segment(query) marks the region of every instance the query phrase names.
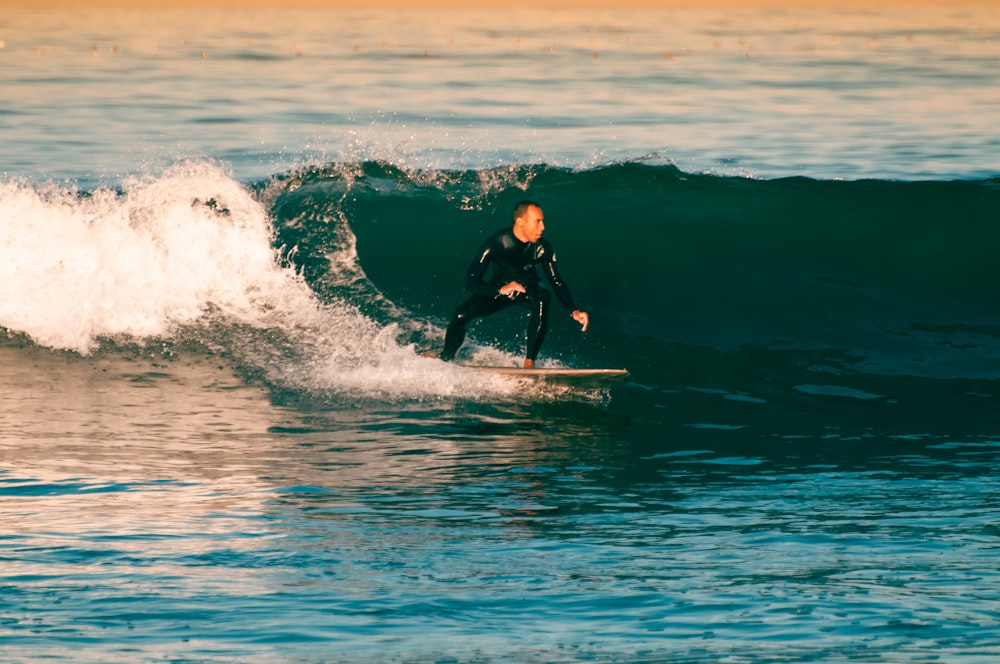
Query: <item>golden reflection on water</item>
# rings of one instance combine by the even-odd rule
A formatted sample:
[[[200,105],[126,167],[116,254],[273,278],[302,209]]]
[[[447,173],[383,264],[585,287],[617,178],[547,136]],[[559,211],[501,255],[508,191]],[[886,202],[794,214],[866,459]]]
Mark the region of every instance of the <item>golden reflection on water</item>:
[[[414,152],[458,153],[571,154],[573,163],[666,152],[682,167],[700,169],[743,153],[769,155],[774,150],[824,164],[856,159],[859,145],[879,160],[913,137],[886,133],[885,117],[905,131],[972,142],[995,133],[990,114],[968,111],[1000,103],[1000,86],[979,84],[998,54],[998,16],[987,3],[940,6],[920,2],[898,12],[887,7],[770,5],[552,8],[547,6],[472,7],[462,11],[365,6],[294,9],[203,7],[194,21],[188,8],[98,10],[81,6],[51,13],[39,8],[16,9],[0,29],[3,46],[0,76],[8,66],[18,110],[14,172],[38,167],[31,147],[62,139],[76,169],[121,171],[121,150],[158,161],[189,153],[236,159],[258,153],[350,160],[369,149],[378,158],[403,161]],[[242,164],[264,176],[275,172],[266,164]],[[904,94],[898,94],[893,71],[905,72]],[[686,166],[689,150],[699,159]],[[909,81],[928,80],[926,89]]]
[[[0,420],[0,441],[4,448],[4,462],[11,467],[33,466],[60,474],[73,470],[77,458],[86,459],[89,471],[116,480],[126,480],[132,470],[148,480],[148,469],[170,467],[169,479],[185,479],[188,472],[211,479],[239,473],[240,449],[250,449],[265,435],[274,413],[262,388],[243,383],[225,367],[208,357],[161,361],[141,356],[100,355],[85,357],[38,348],[0,347],[0,363],[6,368],[0,379],[0,397],[5,405]],[[123,463],[123,457],[131,457],[132,461]]]
[[[138,356],[102,355],[84,357],[32,347],[22,348],[0,346],[0,403],[0,530],[43,537],[58,547],[62,539],[114,534],[116,538],[158,539],[190,534],[194,522],[202,532],[227,532],[239,525],[239,513],[259,513],[261,491],[269,487],[260,478],[260,464],[272,453],[267,428],[275,413],[261,388],[242,384],[232,373],[206,357],[166,362]]]
[[[0,526],[68,531],[93,527],[123,533],[184,531],[193,521],[216,514],[207,523],[231,527],[231,514],[260,515],[284,490],[330,492],[322,498],[327,506],[350,507],[374,495],[401,492],[401,506],[424,488],[466,482],[559,458],[587,457],[596,464],[617,453],[615,445],[588,442],[606,426],[602,407],[564,405],[575,413],[591,413],[577,422],[536,416],[530,403],[475,407],[467,412],[453,401],[409,406],[404,403],[352,408],[349,403],[300,411],[275,405],[267,389],[244,381],[215,357],[190,355],[163,360],[138,353],[99,353],[88,358],[37,347],[0,346],[0,403]]]
[[[152,58],[157,67],[171,66],[189,76],[201,69],[206,84],[223,71],[211,61],[252,56],[257,65],[243,71],[248,81],[257,79],[278,99],[284,90],[296,89],[295,103],[320,101],[299,96],[303,91],[359,91],[384,84],[390,96],[394,87],[408,95],[419,94],[421,81],[465,80],[481,67],[483,58],[510,57],[510,75],[525,82],[552,74],[536,67],[547,62],[572,62],[597,81],[638,67],[652,74],[697,73],[714,62],[731,67],[730,57],[744,58],[748,73],[754,58],[798,59],[805,64],[812,58],[856,58],[876,51],[888,58],[920,58],[958,55],[980,57],[998,53],[1000,46],[989,37],[998,17],[983,3],[943,8],[930,3],[914,3],[904,12],[866,10],[836,11],[827,6],[774,6],[769,4],[728,7],[693,5],[661,7],[588,7],[572,11],[550,6],[465,7],[465,11],[401,8],[388,12],[375,7],[333,7],[323,3],[301,11],[258,6],[239,12],[223,6],[199,7],[197,21],[184,7],[124,8],[108,11],[82,6],[55,12],[15,10],[0,34],[6,56],[25,72],[52,72],[89,81]],[[965,40],[944,44],[930,36],[943,23],[967,27]],[[421,106],[443,91],[434,84],[425,99],[407,97],[406,106]],[[190,90],[174,86],[172,95],[208,94],[212,87]],[[128,93],[159,94],[160,81],[150,80],[148,86]],[[35,85],[19,90],[19,94],[43,94],[47,87]],[[356,111],[362,100],[350,99]],[[228,68],[224,76],[241,75]]]

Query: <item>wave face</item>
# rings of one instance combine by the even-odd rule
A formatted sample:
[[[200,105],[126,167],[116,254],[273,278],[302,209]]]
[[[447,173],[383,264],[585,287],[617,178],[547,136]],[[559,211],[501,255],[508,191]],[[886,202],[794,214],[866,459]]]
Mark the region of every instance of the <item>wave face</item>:
[[[120,189],[85,192],[9,181],[1,187],[0,327],[43,346],[87,354],[121,343],[194,343],[232,356],[255,376],[283,387],[404,394],[487,394],[497,386],[464,383],[450,369],[432,369],[416,352],[441,345],[444,325],[463,296],[462,273],[483,236],[509,222],[509,209],[521,198],[535,199],[546,209],[547,235],[557,248],[563,273],[594,322],[585,335],[558,309],[541,359],[571,365],[629,366],[638,382],[663,387],[718,371],[759,383],[779,376],[808,392],[817,374],[970,378],[995,376],[1000,368],[1000,317],[996,305],[999,181],[933,182],[770,180],[687,174],[671,166],[632,162],[581,171],[535,165],[451,171],[402,169],[380,162],[322,165],[276,175],[247,188],[215,164],[184,163],[156,177],[126,182]],[[515,361],[523,349],[523,316],[503,313],[473,325],[466,352],[475,361]]]
[[[546,208],[547,232],[559,252],[561,267],[574,292],[592,313],[594,329],[581,339],[567,320],[555,327],[542,353],[569,363],[626,365],[658,375],[676,370],[677,348],[691,346],[730,351],[751,347],[841,354],[843,367],[880,373],[954,376],[996,371],[996,341],[1000,333],[994,288],[1000,277],[994,254],[1000,235],[995,220],[1000,198],[998,181],[908,182],[872,181],[840,182],[794,178],[765,181],[684,173],[670,166],[629,163],[582,171],[531,166],[485,170],[404,172],[380,163],[365,163],[347,169],[335,165],[268,182],[280,243],[296,247],[296,265],[321,296],[337,292],[346,276],[362,269],[365,283],[413,319],[443,325],[462,296],[461,277],[481,238],[509,221],[509,210],[519,198],[534,198]],[[474,334],[482,342],[518,352],[521,321],[517,318],[480,324]],[[347,227],[356,241],[357,260],[326,260]],[[378,308],[372,292],[349,296],[361,307]],[[384,308],[382,323],[400,313]],[[326,210],[326,219],[315,218],[318,209]]]

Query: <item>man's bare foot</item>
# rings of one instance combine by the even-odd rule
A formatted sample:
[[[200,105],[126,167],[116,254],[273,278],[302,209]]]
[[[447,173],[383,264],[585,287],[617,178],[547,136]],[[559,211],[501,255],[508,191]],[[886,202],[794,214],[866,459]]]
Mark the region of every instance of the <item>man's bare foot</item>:
[[[534,361],[530,359],[525,359],[523,365],[524,369],[530,369],[534,368]]]

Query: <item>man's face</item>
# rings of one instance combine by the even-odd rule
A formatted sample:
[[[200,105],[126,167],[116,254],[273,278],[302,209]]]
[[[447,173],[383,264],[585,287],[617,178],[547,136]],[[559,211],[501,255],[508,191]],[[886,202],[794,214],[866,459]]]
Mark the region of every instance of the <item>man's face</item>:
[[[544,222],[544,216],[542,210],[536,206],[532,206],[527,208],[524,214],[516,220],[515,227],[519,232],[516,233],[522,241],[532,242],[537,242],[542,236],[545,227]]]

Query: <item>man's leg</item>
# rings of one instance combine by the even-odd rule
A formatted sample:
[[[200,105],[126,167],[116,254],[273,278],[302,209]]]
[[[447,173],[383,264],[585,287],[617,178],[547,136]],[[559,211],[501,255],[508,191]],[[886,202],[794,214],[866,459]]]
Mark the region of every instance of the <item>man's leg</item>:
[[[488,298],[477,295],[473,295],[461,304],[458,308],[446,331],[444,347],[438,358],[447,361],[453,360],[465,339],[467,325],[476,319],[496,312],[510,305],[510,300],[494,298]]]
[[[548,319],[551,294],[548,290],[540,288],[531,298],[531,315],[528,326],[527,337],[526,357],[525,366],[529,367],[533,366],[546,335],[548,327]]]

